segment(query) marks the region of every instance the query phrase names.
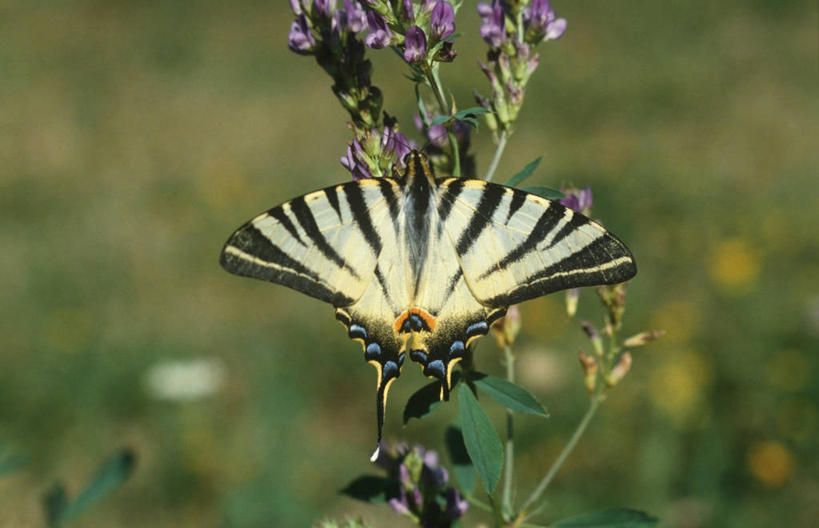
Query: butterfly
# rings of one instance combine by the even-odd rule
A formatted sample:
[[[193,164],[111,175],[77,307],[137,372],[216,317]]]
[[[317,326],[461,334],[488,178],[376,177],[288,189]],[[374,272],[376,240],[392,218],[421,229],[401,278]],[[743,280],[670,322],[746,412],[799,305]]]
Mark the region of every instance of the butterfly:
[[[474,341],[487,334],[493,322],[506,314],[507,306],[563,289],[624,282],[637,274],[634,258],[624,243],[597,223],[557,202],[514,188],[475,179],[435,178],[426,157],[414,150],[405,159],[405,169],[391,177],[363,179],[336,185],[304,195],[257,215],[234,232],[223,247],[219,263],[231,273],[281,284],[330,304],[350,338],[361,343],[365,360],[376,368],[377,456],[384,422],[384,412],[390,386],[398,377],[407,357],[420,365],[424,374],[441,382],[440,399],[448,399],[454,369]]]

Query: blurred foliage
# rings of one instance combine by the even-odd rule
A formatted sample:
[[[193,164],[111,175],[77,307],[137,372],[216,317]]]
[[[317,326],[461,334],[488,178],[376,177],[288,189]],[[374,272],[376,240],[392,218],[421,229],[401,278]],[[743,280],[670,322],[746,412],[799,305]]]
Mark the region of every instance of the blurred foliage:
[[[372,526],[396,525],[390,513],[351,501],[336,491],[367,468],[373,433],[372,372],[333,319],[331,308],[286,289],[230,276],[216,264],[221,245],[234,228],[260,210],[347,177],[338,160],[350,135],[323,71],[285,48],[291,16],[286,2],[13,0],[0,6],[0,255],[0,438],[12,453],[27,453],[29,464],[0,478],[0,526],[43,526],[39,498],[58,477],[77,490],[98,461],[116,445],[132,445],[141,465],[125,487],[83,516],[87,526],[223,527],[308,526],[321,519],[361,515]],[[819,513],[819,358],[819,206],[815,3],[788,1],[555,3],[569,24],[565,37],[545,49],[517,129],[497,174],[503,182],[536,156],[545,157],[530,181],[558,189],[563,183],[594,188],[595,214],[632,247],[641,271],[630,287],[626,335],[647,327],[669,331],[658,345],[636,351],[632,374],[614,391],[549,493],[553,519],[624,504],[657,514],[668,527],[812,526]],[[551,419],[519,419],[518,470],[522,482],[534,484],[555,457],[587,404],[576,352],[585,341],[557,295],[522,305],[521,382],[550,409]],[[146,389],[145,372],[159,363],[203,359],[221,364],[223,381],[197,400],[163,399]],[[400,411],[407,397],[425,381],[410,367],[393,389],[385,435],[436,447],[457,410],[446,404],[430,417],[401,427]],[[468,6],[459,22],[459,58],[441,74],[462,108],[472,105],[470,91],[484,81],[473,60],[483,55],[476,14]],[[393,53],[374,53],[374,80],[385,92],[385,107],[412,133],[413,94]],[[476,356],[479,369],[497,374],[499,351],[485,338]],[[493,147],[483,130],[473,142],[479,166],[486,167]],[[596,317],[594,292],[582,292],[578,317]],[[491,420],[502,424],[503,409],[488,405]]]

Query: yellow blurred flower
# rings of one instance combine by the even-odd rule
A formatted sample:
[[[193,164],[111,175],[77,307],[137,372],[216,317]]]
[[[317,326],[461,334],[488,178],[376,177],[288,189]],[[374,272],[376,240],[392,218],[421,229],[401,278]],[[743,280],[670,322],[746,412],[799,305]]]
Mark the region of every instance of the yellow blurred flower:
[[[755,250],[744,240],[737,238],[731,238],[722,241],[711,250],[709,257],[709,276],[714,284],[727,293],[741,294],[746,293],[753,288],[757,280],[760,266],[759,257]]]
[[[786,483],[792,476],[794,468],[794,463],[792,455],[779,441],[762,441],[752,445],[748,452],[747,463],[752,475],[761,483],[769,487],[779,487]]]
[[[702,354],[692,351],[687,351],[680,354],[667,356],[651,377],[649,389],[652,397],[652,402],[657,408],[666,413],[678,427],[683,427],[689,424],[691,419],[701,415],[705,411],[704,390],[710,382],[712,375],[712,369],[710,363]]]

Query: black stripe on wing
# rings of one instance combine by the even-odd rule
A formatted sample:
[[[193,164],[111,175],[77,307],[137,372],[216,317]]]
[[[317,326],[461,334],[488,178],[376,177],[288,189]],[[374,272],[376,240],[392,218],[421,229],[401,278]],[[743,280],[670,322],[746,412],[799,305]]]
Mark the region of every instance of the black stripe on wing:
[[[483,190],[480,200],[477,206],[476,210],[469,223],[460,236],[456,248],[456,252],[461,255],[467,252],[476,241],[486,227],[492,222],[492,218],[500,203],[505,193],[504,187],[499,185],[486,185]]]
[[[339,306],[350,305],[355,300],[339,292],[335,292],[326,286],[315,271],[290,257],[260,232],[253,224],[249,222],[233,234],[227,242],[220,256],[220,263],[224,269],[232,273],[286,285],[320,300]]]
[[[382,247],[382,243],[381,239],[373,225],[371,216],[364,198],[363,191],[358,183],[352,182],[344,186],[345,193],[352,217],[368,244],[372,249],[376,256],[380,254]]]
[[[540,217],[526,239],[508,253],[499,261],[488,268],[478,279],[483,279],[495,272],[504,269],[511,263],[520,260],[531,252],[536,250],[536,246],[548,236],[564,216],[565,211],[565,207],[552,201]]]
[[[302,228],[321,253],[340,268],[347,269],[353,277],[360,278],[357,272],[352,268],[346,262],[327,241],[323,234],[319,229],[312,211],[306,202],[305,197],[301,196],[289,202],[291,209]]]
[[[510,305],[560,290],[577,287],[620,283],[628,280],[636,275],[636,264],[630,251],[619,239],[607,232],[579,250],[531,276],[526,284],[506,293],[487,300],[487,305]]]

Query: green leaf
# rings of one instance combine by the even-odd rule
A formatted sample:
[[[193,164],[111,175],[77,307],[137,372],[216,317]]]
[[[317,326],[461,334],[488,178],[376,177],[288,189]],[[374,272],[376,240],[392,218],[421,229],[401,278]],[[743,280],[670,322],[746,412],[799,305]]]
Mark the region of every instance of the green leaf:
[[[403,416],[403,422],[405,426],[411,418],[415,418],[420,419],[430,414],[437,408],[440,403],[440,390],[441,386],[440,382],[436,381],[426,385],[419,389],[410,396],[404,409]]]
[[[363,475],[350,482],[340,493],[361,501],[375,503],[381,503],[385,502],[390,498],[399,496],[399,481],[385,477],[369,475]]]
[[[435,117],[430,121],[430,125],[433,126],[441,125],[447,122],[451,119],[451,116],[444,115],[440,115]]]
[[[448,41],[451,42],[462,36],[462,33],[452,33],[452,34],[445,38],[444,41]]]
[[[65,521],[72,519],[93,505],[97,503],[121,486],[130,476],[135,468],[136,460],[135,453],[129,449],[121,449],[104,462],[93,479],[69,506],[65,509],[60,520]]]
[[[460,111],[454,114],[454,117],[459,120],[462,120],[464,117],[481,115],[486,114],[491,112],[485,108],[481,106],[475,106]]]
[[[470,117],[465,117],[458,120],[461,122],[468,123],[468,124],[477,129],[479,127],[479,123],[476,118]]]
[[[548,415],[545,410],[528,391],[517,385],[508,381],[478,372],[473,372],[470,377],[477,387],[499,403],[512,410],[524,413],[547,417]]]
[[[445,442],[455,477],[459,484],[461,492],[466,495],[470,495],[474,487],[476,472],[465,446],[462,431],[458,423],[454,423],[447,427],[445,433]]]
[[[503,460],[503,450],[501,442],[491,422],[481,408],[471,390],[466,384],[462,384],[459,389],[459,419],[466,449],[480,477],[487,492],[491,493],[495,488],[500,477]]]
[[[541,186],[531,186],[529,187],[522,187],[521,190],[552,200],[558,200],[564,198],[566,195],[560,191],[555,189],[550,188]]]
[[[575,516],[562,520],[558,521],[552,525],[555,528],[645,528],[654,526],[659,522],[658,519],[640,511],[629,509],[612,509]]]
[[[513,187],[517,185],[527,179],[537,167],[542,159],[542,155],[526,165],[522,170],[510,178],[505,184],[506,186]]]
[[[441,403],[440,396],[441,385],[439,381],[434,381],[422,387],[410,396],[404,409],[403,418],[404,426],[412,418],[420,419],[432,413]],[[460,380],[461,375],[461,371],[453,371],[451,379],[451,388],[454,388]]]

